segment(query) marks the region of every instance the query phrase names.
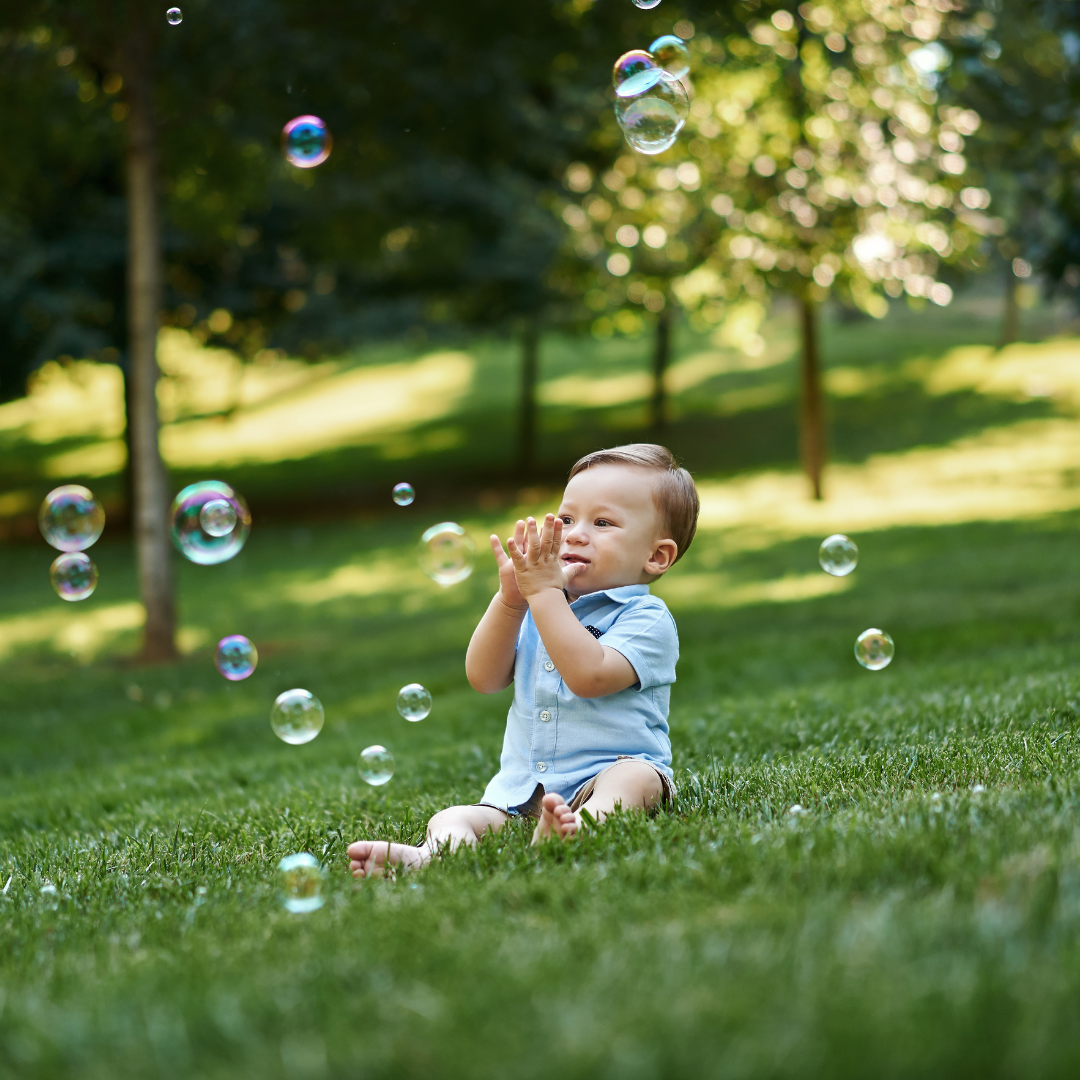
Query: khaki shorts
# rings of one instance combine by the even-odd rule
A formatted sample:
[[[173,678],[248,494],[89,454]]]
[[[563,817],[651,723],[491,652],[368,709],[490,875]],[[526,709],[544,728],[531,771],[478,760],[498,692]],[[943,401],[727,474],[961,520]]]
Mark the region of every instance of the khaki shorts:
[[[578,788],[569,803],[571,810],[578,811],[590,798],[600,777],[620,762],[628,760],[642,760],[629,755],[619,755],[616,762],[606,767]],[[511,817],[523,817],[539,819],[545,790],[542,784],[538,783],[529,799],[524,803],[504,811]],[[674,782],[659,768],[645,761],[655,769],[662,786],[660,805],[666,808],[673,806],[676,790]],[[485,806],[500,810],[503,808],[482,802],[473,805]]]

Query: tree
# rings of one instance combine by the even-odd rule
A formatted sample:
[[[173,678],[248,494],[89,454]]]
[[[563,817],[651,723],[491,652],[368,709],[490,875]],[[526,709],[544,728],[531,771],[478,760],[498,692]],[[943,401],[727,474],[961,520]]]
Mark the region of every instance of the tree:
[[[943,38],[955,57],[941,86],[942,97],[957,107],[975,110],[985,121],[967,143],[965,153],[986,188],[967,191],[967,213],[974,219],[986,219],[985,209],[992,204],[996,217],[991,219],[999,235],[995,254],[1006,275],[1006,297],[1001,344],[1014,340],[1018,334],[1017,279],[1039,274],[1054,288],[1076,295],[1080,285],[1080,143],[1075,118],[1080,102],[1080,37],[1077,32],[1075,5],[1057,0],[1039,0],[1020,5],[985,2],[950,17]]]
[[[966,164],[958,148],[980,121],[973,111],[950,105],[935,113],[934,71],[940,60],[933,44],[941,29],[942,13],[928,2],[903,7],[878,0],[863,5],[833,0],[800,6],[796,13],[779,7],[722,36],[698,32],[693,41],[691,117],[676,147],[657,159],[623,158],[603,181],[621,202],[593,194],[563,213],[586,245],[598,232],[590,218],[604,220],[604,238],[649,246],[650,229],[658,246],[645,256],[682,269],[672,283],[674,295],[700,326],[726,324],[733,343],[752,351],[761,347],[757,333],[770,292],[793,293],[802,309],[801,418],[803,459],[815,497],[821,497],[825,439],[816,327],[819,305],[832,293],[878,318],[887,312],[886,295],[948,304],[952,288],[935,276],[943,262],[977,263],[973,242],[993,224],[969,214],[959,197]],[[639,254],[613,252],[608,268],[637,271]],[[629,281],[626,297],[645,301],[649,293],[646,278]]]

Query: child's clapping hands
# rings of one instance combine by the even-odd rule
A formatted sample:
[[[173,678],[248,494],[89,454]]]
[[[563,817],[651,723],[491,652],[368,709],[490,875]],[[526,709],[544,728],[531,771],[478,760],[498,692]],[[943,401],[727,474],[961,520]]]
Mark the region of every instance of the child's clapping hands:
[[[542,527],[538,532],[536,520],[531,517],[517,522],[514,536],[508,538],[505,552],[497,536],[490,536],[491,545],[499,567],[500,595],[504,603],[511,607],[522,607],[527,605],[529,598],[550,589],[563,590],[576,575],[586,568],[580,563],[563,564],[560,554],[562,544],[563,522],[552,514],[547,514]]]

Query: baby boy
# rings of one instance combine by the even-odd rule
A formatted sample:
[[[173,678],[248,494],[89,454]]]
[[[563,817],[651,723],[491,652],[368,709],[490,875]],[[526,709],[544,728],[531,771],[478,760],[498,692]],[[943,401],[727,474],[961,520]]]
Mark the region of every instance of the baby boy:
[[[453,849],[502,828],[510,816],[537,819],[533,841],[570,838],[580,829],[584,811],[598,822],[616,808],[649,810],[674,798],[668,722],[670,687],[674,680],[679,645],[675,624],[663,601],[650,595],[649,584],[661,577],[688,548],[695,533],[700,502],[692,478],[663,446],[633,444],[588,454],[573,466],[557,515],[548,514],[543,523],[519,520],[504,550],[497,536],[489,538],[499,567],[500,587],[474,632],[465,659],[469,683],[481,693],[497,693],[513,683],[515,690],[504,738],[500,769],[477,804],[451,807],[432,816],[420,847],[362,839],[348,848],[353,876],[377,875],[388,861],[405,869],[426,864],[441,847]]]

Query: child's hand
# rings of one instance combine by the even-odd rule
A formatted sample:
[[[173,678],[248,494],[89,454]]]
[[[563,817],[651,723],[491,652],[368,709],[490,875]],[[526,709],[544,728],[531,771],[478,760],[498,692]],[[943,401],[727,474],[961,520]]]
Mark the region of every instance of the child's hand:
[[[549,513],[545,518],[542,529],[538,534],[536,520],[530,517],[526,524],[519,521],[514,538],[508,539],[507,546],[513,565],[518,591],[526,601],[532,596],[549,589],[564,590],[575,575],[585,570],[585,565],[578,563],[565,568],[560,559],[563,522]],[[520,540],[523,532],[526,546]]]
[[[492,533],[489,540],[498,565],[500,587],[499,592],[500,598],[507,607],[522,610],[527,607],[527,602],[519,590],[513,563],[504,550],[498,537]],[[525,534],[525,522],[518,520],[514,540],[508,540],[508,544],[516,543],[521,550],[525,550],[526,545]]]

